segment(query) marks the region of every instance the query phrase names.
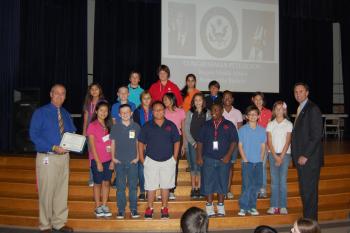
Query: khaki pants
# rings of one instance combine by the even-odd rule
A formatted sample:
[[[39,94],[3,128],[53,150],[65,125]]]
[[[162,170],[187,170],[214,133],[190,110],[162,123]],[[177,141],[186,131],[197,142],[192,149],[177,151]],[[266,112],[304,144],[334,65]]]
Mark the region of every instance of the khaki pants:
[[[39,229],[44,230],[54,228],[59,229],[65,225],[68,215],[68,209],[67,205],[68,193],[69,167],[69,154],[57,155],[53,154],[37,153],[36,164],[36,173],[38,185],[39,201]]]

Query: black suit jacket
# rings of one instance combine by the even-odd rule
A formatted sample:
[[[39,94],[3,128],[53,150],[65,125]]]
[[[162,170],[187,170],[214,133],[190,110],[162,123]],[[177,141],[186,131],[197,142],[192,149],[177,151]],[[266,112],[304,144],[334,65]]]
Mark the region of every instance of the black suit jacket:
[[[294,127],[292,134],[291,151],[294,164],[298,166],[297,159],[302,155],[308,158],[308,162],[304,165],[309,167],[314,168],[322,166],[324,162],[324,157],[322,141],[323,131],[323,126],[322,115],[318,106],[309,100],[308,100],[295,122]]]

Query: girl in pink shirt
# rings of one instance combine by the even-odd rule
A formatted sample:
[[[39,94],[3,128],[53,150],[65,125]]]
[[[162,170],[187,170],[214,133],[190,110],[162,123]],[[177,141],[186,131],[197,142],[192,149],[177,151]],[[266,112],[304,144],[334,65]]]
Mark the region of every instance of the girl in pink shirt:
[[[113,163],[111,160],[111,142],[109,138],[109,135],[112,124],[112,121],[110,115],[110,111],[109,104],[104,101],[100,101],[96,106],[95,111],[93,115],[90,123],[87,129],[87,134],[89,141],[89,157],[92,171],[93,175],[94,187],[93,186],[95,205],[95,215],[98,217],[108,217],[112,215],[107,206],[108,197],[109,195],[110,181],[114,167]],[[100,199],[102,195],[102,206]]]
[[[95,109],[96,105],[99,100],[104,99],[103,91],[101,85],[97,83],[93,83],[88,86],[88,88],[85,99],[83,109],[83,135],[87,137],[86,132],[88,126],[95,111]],[[91,187],[94,185],[92,172],[90,169],[89,186]]]
[[[181,149],[180,152],[182,156],[185,152],[185,147],[186,141],[184,133],[185,121],[185,112],[182,108],[178,108],[176,104],[177,103],[175,94],[171,93],[166,93],[163,97],[163,102],[166,108],[165,113],[165,118],[171,121],[176,125],[180,135],[182,135],[181,145],[180,147]],[[170,190],[169,197],[170,200],[174,200],[175,196],[174,192],[177,184],[178,170],[178,162],[180,161],[177,161],[176,169],[175,188]],[[177,156],[177,160],[179,160],[180,156]]]

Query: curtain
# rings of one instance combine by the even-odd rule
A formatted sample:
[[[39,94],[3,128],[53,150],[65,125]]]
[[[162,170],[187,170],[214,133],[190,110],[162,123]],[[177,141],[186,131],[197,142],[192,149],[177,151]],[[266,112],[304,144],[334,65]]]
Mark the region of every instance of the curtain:
[[[129,84],[129,74],[131,70],[137,70],[141,72],[141,86],[146,89],[157,79],[156,70],[161,61],[161,9],[160,0],[146,1],[140,1],[136,0],[130,1],[98,0],[95,6],[95,26],[94,49],[94,81],[99,82],[104,88],[104,92],[108,100],[115,103],[116,97],[116,89],[121,86]]]
[[[0,127],[1,131],[0,138],[0,151],[9,151],[12,146],[11,138],[12,138],[11,130],[13,125],[12,114],[13,93],[14,81],[18,74],[19,58],[19,44],[20,22],[19,23],[20,15],[20,0],[12,0],[10,1],[0,1],[0,81],[1,79],[0,92],[1,97],[0,100]]]
[[[15,83],[15,88],[26,88],[31,87],[40,88],[40,92],[41,96],[40,101],[42,105],[49,101],[49,94],[51,86],[56,83],[60,83],[65,85],[67,89],[67,96],[64,106],[72,113],[81,113],[83,101],[85,95],[87,83],[87,4],[86,0],[23,0],[21,3],[21,16],[20,59],[19,76]]]

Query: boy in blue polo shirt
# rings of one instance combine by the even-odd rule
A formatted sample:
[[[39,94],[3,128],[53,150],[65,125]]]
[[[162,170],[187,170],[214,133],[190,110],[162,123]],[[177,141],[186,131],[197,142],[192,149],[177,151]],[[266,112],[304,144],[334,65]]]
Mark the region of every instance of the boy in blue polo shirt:
[[[246,113],[248,123],[241,127],[239,131],[239,142],[238,146],[239,150],[242,160],[242,187],[244,186],[239,202],[240,208],[239,216],[244,216],[248,213],[255,216],[260,214],[259,213],[256,208],[256,202],[258,193],[260,188],[262,184],[262,162],[264,158],[265,154],[266,133],[265,129],[257,124],[259,118],[260,112],[256,106],[252,105],[247,108]]]
[[[169,217],[168,206],[167,208],[168,203],[169,189],[174,188],[175,186],[175,176],[177,156],[179,151],[180,141],[178,130],[175,124],[165,118],[165,107],[163,103],[159,101],[157,101],[152,104],[153,119],[154,120],[147,122],[141,130],[138,140],[138,144],[140,161],[144,166],[145,190],[147,191],[148,203],[148,207],[145,212],[145,219],[152,219],[153,215],[153,203],[156,193],[157,188],[161,189],[162,202],[161,217],[163,219],[168,219]],[[144,153],[145,147],[146,149],[146,153]]]
[[[128,183],[129,195],[129,203],[131,218],[138,218],[139,216],[137,209],[137,194],[138,172],[138,149],[137,140],[140,130],[140,126],[131,120],[132,113],[130,105],[124,104],[119,107],[119,114],[121,118],[121,123],[113,125],[110,136],[112,141],[111,146],[112,158],[115,165],[117,196],[117,206],[118,210],[117,217],[119,219],[124,219],[125,215],[126,199],[125,189]]]
[[[206,210],[209,217],[215,216],[215,213],[213,203],[213,196],[216,192],[218,197],[217,212],[217,216],[225,216],[224,200],[224,196],[228,191],[228,186],[229,170],[231,167],[230,160],[234,149],[237,145],[238,137],[236,129],[233,123],[222,117],[223,109],[222,104],[214,103],[211,108],[212,120],[207,121],[203,126],[197,144],[197,163],[202,166],[202,177],[201,193],[207,197]]]

